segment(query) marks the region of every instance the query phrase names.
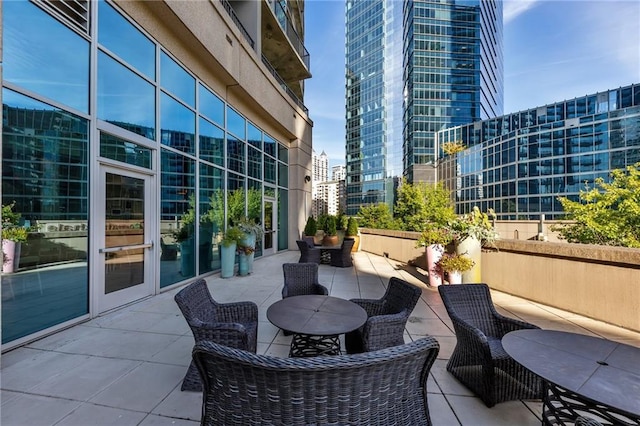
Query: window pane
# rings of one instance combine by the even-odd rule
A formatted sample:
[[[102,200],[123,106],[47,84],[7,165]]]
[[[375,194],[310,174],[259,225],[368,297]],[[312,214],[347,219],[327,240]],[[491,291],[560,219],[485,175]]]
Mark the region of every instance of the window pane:
[[[279,189],[278,192],[278,250],[286,250],[288,247],[288,224],[289,220],[288,215],[288,190]]]
[[[245,148],[245,143],[241,141],[229,134],[227,134],[227,167],[231,170],[244,174],[245,172],[244,168]]]
[[[162,92],[160,109],[161,117],[161,143],[187,153],[191,154],[195,154],[195,113],[178,102],[166,94]]]
[[[2,205],[8,205],[15,201],[14,212],[21,214],[21,226],[30,227],[27,243],[21,245],[19,260],[15,266],[19,268],[19,273],[2,275],[2,344],[76,318],[88,313],[88,274],[87,261],[88,239],[88,122],[80,117],[5,89],[3,93]]]
[[[178,153],[168,151],[163,149],[161,153],[161,222],[160,228],[161,244],[177,245],[179,255],[174,259],[161,260],[160,277],[160,286],[164,287],[191,277],[195,276],[195,259],[193,255],[195,247],[194,227],[188,218],[193,216],[194,209],[191,214],[187,214],[190,208],[195,209],[195,161]]]
[[[264,158],[264,178],[265,182],[276,184],[276,160],[272,158],[265,155]]]
[[[153,86],[102,52],[99,52],[98,63],[98,117],[118,126],[150,139],[155,139],[155,90]]]
[[[288,148],[281,144],[278,144],[278,159],[283,162],[286,163],[288,163]]]
[[[288,187],[288,167],[285,163],[277,162],[278,168],[278,185],[282,187]]]
[[[224,104],[221,99],[200,84],[199,87],[199,112],[203,115],[222,127],[224,126]]]
[[[161,70],[161,86],[169,92],[190,106],[195,108],[195,79],[171,58],[164,52],[161,52]]]
[[[199,123],[200,140],[199,153],[201,159],[208,161],[221,166],[224,166],[224,133],[221,129],[202,118],[200,118]]]
[[[2,3],[3,9],[3,78],[8,81],[41,95],[88,114],[89,88],[89,43],[38,7],[27,1],[7,1]]]
[[[148,148],[103,132],[100,132],[100,156],[129,164],[150,169],[152,168],[151,160],[152,150]]]
[[[227,202],[228,224],[232,225],[236,224],[245,217],[245,179],[241,176],[232,173],[228,173],[227,186]]]
[[[257,179],[262,179],[262,154],[258,150],[248,146],[248,175]]]
[[[245,140],[246,136],[245,125],[246,121],[243,117],[230,107],[227,107],[227,131],[231,132],[242,140]]]
[[[200,263],[199,270],[200,274],[221,268],[219,253],[217,243],[221,236],[222,227],[224,223],[224,210],[223,171],[215,167],[204,164],[200,164],[199,233],[199,259]]]
[[[250,221],[251,220],[262,227],[262,185],[260,181],[248,179],[248,192],[247,199],[248,197],[247,208],[248,211],[247,216]],[[258,239],[256,242],[256,256],[262,256],[262,239]]]
[[[264,137],[264,152],[268,154],[273,157],[276,157],[276,143],[273,138],[265,134]]]
[[[262,150],[262,131],[252,124],[248,122],[248,143],[252,146],[258,149]]]
[[[121,15],[111,6],[104,1],[98,2],[98,38],[100,43],[112,52],[152,80],[155,80],[155,44],[150,40]]]

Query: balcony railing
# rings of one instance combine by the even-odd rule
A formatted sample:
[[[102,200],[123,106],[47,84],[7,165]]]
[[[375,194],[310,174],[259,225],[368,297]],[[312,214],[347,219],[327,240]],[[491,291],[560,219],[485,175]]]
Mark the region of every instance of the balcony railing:
[[[264,55],[262,55],[262,62],[276,79],[279,83],[282,88],[300,108],[302,108],[304,112],[308,115],[308,108],[304,104],[288,86],[282,78],[277,72]]]
[[[254,41],[242,24],[228,0],[219,0],[236,25],[249,43],[252,49],[255,49],[255,43]]]
[[[269,3],[281,27],[297,52],[308,70],[310,69],[310,55],[290,20],[289,16],[279,0],[270,0]]]

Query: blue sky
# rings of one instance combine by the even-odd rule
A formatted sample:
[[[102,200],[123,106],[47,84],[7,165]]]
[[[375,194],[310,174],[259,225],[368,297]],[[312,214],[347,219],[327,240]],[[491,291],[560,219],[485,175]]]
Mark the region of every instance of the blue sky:
[[[640,83],[640,0],[505,0],[504,5],[504,58],[505,114],[635,83]],[[306,23],[305,44],[311,55],[312,78],[305,83],[305,103],[314,122],[313,145],[317,153],[325,151],[329,157],[330,165],[344,164],[345,113],[344,106],[344,0],[307,0],[305,4]]]

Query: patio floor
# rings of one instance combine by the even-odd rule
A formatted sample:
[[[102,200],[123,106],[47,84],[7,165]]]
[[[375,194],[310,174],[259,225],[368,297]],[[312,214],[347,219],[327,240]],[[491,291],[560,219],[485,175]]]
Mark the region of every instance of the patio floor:
[[[180,385],[189,363],[193,341],[190,331],[173,298],[178,288],[115,311],[3,354],[1,360],[1,425],[195,425],[199,423],[201,407],[201,393],[181,392]],[[434,425],[540,425],[540,401],[513,401],[499,404],[489,409],[446,371],[446,363],[455,345],[455,338],[450,321],[436,289],[427,287],[420,278],[420,271],[389,259],[359,251],[354,257],[354,268],[338,268],[320,265],[320,282],[329,288],[331,295],[348,299],[356,297],[377,298],[381,296],[390,276],[398,276],[423,288],[423,294],[407,325],[405,339],[409,341],[427,335],[435,336],[441,345],[440,353],[432,369],[428,385],[430,414]],[[281,298],[282,263],[297,262],[300,253],[291,251],[255,261],[253,275],[225,279],[213,275],[207,279],[213,297],[220,302],[251,300],[259,306],[258,353],[286,357],[291,337],[284,335],[266,319],[266,307]],[[533,323],[541,327],[593,335],[640,346],[640,334],[502,293],[492,291],[494,302],[501,313]]]

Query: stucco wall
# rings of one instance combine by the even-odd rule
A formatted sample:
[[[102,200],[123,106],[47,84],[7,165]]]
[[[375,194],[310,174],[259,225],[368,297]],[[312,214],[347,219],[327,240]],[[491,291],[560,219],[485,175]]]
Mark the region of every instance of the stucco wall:
[[[482,252],[482,280],[494,289],[636,331],[640,331],[640,250],[634,249],[577,244],[514,240],[501,240],[496,243],[499,250]],[[415,248],[416,233],[361,229],[361,250],[424,267],[424,249]]]

